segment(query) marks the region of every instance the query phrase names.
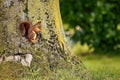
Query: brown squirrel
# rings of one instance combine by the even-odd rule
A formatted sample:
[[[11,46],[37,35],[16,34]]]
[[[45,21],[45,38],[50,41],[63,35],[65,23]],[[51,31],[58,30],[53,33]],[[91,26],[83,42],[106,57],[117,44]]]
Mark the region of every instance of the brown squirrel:
[[[38,42],[38,38],[37,34],[41,32],[41,21],[37,22],[35,25],[31,26],[30,27],[30,22],[28,21],[23,21],[25,22],[21,22],[20,25],[20,31],[22,35],[23,36],[27,38],[27,39],[33,43],[34,43]]]

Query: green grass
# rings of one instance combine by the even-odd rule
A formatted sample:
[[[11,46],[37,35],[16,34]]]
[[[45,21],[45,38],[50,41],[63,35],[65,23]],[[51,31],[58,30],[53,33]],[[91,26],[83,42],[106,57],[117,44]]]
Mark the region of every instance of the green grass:
[[[113,56],[103,55],[89,55],[91,56],[82,57],[82,60],[84,64],[87,68],[92,76],[93,76],[94,80],[118,80],[119,77],[120,79],[120,55],[116,56],[112,55]]]

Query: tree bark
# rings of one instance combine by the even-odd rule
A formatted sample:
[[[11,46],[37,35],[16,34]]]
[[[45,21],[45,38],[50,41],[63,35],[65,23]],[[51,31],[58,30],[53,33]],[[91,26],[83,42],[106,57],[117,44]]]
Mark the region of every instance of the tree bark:
[[[49,77],[45,80],[56,80],[60,79],[57,74],[59,70],[67,70],[72,74],[81,79],[90,80],[90,77],[86,69],[80,60],[79,60],[74,56],[72,54],[68,47],[66,42],[60,13],[59,6],[59,0],[0,0],[0,49],[0,56],[1,54],[0,63],[0,71],[1,69],[0,75],[0,79],[11,80],[15,80],[19,78],[21,79],[25,79],[26,80],[26,76],[29,79],[32,75],[32,78],[37,79],[36,76],[40,76],[45,79],[47,75]],[[19,27],[21,21],[26,21],[26,20],[30,21],[32,25],[33,24],[38,23],[36,22],[41,21],[42,25],[42,30],[41,35],[42,35],[39,42],[34,44],[29,41],[24,37],[22,36],[20,32]],[[26,67],[21,63],[23,62],[16,59],[14,59],[18,57],[22,59],[26,59],[26,54],[32,54],[32,63],[31,61],[29,65],[30,66]],[[19,55],[14,55],[18,53],[22,53],[23,56]]]

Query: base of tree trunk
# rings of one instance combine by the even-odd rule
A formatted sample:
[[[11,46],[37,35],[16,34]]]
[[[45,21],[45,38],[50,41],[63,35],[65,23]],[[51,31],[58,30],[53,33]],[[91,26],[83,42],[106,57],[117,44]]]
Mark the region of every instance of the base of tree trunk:
[[[20,80],[18,79],[23,80],[61,80],[59,79],[67,80],[71,79],[80,80],[92,80],[89,73],[84,66],[81,65],[83,65],[78,59],[76,63],[75,59],[74,61],[67,62],[62,60],[57,60],[53,62],[49,62],[48,60],[42,60],[38,57],[34,55],[34,58],[30,67],[23,66],[21,63],[10,61],[6,62],[2,62],[0,65],[0,71],[1,69],[0,76],[0,80]]]

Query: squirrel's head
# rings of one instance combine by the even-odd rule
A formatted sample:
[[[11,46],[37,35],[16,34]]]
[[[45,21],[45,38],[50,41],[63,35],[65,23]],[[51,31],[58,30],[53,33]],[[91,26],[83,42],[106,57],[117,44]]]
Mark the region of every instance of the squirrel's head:
[[[35,32],[41,32],[41,21],[38,22],[34,25],[33,25]]]

